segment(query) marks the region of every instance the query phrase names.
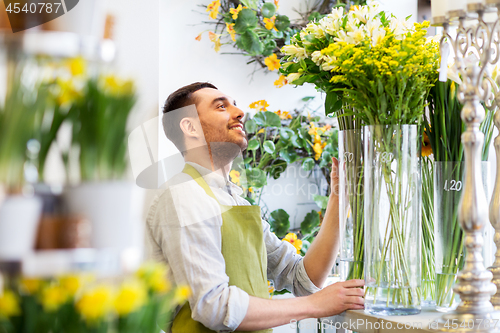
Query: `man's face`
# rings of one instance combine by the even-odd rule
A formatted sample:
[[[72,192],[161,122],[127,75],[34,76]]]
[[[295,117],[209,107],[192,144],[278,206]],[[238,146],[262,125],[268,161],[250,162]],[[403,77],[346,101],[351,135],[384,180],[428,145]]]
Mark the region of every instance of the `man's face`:
[[[210,88],[204,88],[197,91],[193,94],[197,101],[196,105],[200,121],[204,134],[206,142],[210,145],[211,142],[224,142],[233,143],[239,146],[242,151],[246,149],[248,144],[246,134],[243,128],[242,119],[244,115],[243,111],[237,107],[235,101],[231,98],[218,90]]]

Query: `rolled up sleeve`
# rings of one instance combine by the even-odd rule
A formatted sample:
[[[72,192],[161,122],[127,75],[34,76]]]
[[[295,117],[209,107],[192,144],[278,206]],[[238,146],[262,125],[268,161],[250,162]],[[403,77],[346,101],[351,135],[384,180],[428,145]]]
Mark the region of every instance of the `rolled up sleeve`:
[[[289,290],[294,296],[307,296],[320,290],[310,279],[305,269],[302,256],[296,253],[296,249],[290,243],[282,241],[274,234],[270,230],[269,224],[263,220],[264,237],[268,256],[268,279],[273,281],[275,289],[279,291],[285,289]]]
[[[242,322],[248,309],[249,297],[247,293],[235,286],[229,286],[229,278],[225,272],[225,262],[221,252],[221,232],[222,220],[219,206],[215,200],[207,198],[201,187],[194,183],[170,187],[159,198],[154,209],[148,218],[149,234],[163,254],[169,266],[176,284],[187,284],[191,289],[192,293],[188,300],[192,313],[192,318],[212,330],[221,331],[234,331]],[[202,200],[196,200],[199,196]]]

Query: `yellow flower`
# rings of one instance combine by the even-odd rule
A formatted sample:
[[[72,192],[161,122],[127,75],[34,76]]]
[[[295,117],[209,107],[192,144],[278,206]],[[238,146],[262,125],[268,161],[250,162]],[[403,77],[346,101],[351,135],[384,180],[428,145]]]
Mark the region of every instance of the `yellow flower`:
[[[127,281],[122,284],[114,301],[114,308],[119,316],[124,316],[129,314],[135,311],[144,305],[146,301],[147,297],[147,291],[144,285],[140,282],[131,280],[132,281]]]
[[[260,134],[265,132],[265,129],[263,128],[259,130],[259,132],[258,130],[256,134]]]
[[[69,276],[64,276],[60,278],[59,279],[59,283],[64,290],[65,290],[69,297],[74,297],[74,296],[83,285],[83,277],[76,275],[67,275]]]
[[[182,304],[187,301],[188,298],[191,294],[191,290],[188,286],[184,285],[182,285],[178,287],[177,288],[175,291],[174,300],[173,298],[174,303],[178,304]]]
[[[153,291],[157,293],[165,293],[171,290],[171,284],[167,277],[167,267],[159,263],[150,262],[143,265],[139,269],[136,274],[139,278],[145,282],[148,287]]]
[[[286,77],[284,75],[280,75],[278,79],[274,82],[274,86],[277,88],[281,88],[282,87],[288,83]]]
[[[243,9],[241,4],[240,4],[236,7],[238,8],[230,8],[230,12],[232,15],[232,19],[235,20],[239,17],[238,16],[239,12]]]
[[[231,170],[229,174],[231,182],[232,182],[239,186],[241,185],[240,180],[240,172],[235,170]]]
[[[43,307],[45,311],[49,312],[53,312],[58,310],[68,299],[68,294],[66,290],[62,287],[58,285],[51,285],[45,288],[44,288],[41,294],[40,300]]]
[[[84,292],[81,296],[77,301],[75,305],[78,312],[88,323],[94,323],[100,320],[110,312],[112,304],[113,298],[112,292],[110,288],[106,286],[98,286]]]
[[[272,55],[266,58],[265,58],[264,62],[270,71],[274,71],[276,68],[276,70],[280,68],[280,63],[278,59],[276,54],[272,54]]]
[[[280,110],[273,112],[278,115],[282,120],[288,119],[292,119],[292,116],[290,115],[288,111],[283,111]]]
[[[313,148],[313,149],[315,153],[314,159],[317,160],[320,158],[324,148],[326,146],[326,142],[322,143],[321,144],[321,141],[319,142],[314,143]]]
[[[21,291],[29,295],[32,295],[38,292],[43,284],[43,280],[34,278],[21,278],[20,283]]]
[[[284,241],[288,242],[291,244],[296,248],[297,252],[297,254],[300,254],[300,251],[302,247],[302,241],[299,239],[297,239],[297,235],[294,233],[289,233],[281,240]]]
[[[209,37],[210,41],[214,42],[214,49],[217,53],[220,49],[221,45],[220,39],[220,35],[218,34],[216,34],[210,31],[209,33]]]
[[[17,296],[11,291],[10,290],[6,290],[0,297],[0,318],[5,317],[10,317],[18,315],[21,313],[21,310]]]
[[[86,70],[86,63],[85,59],[81,57],[79,57],[68,60],[68,67],[70,70],[72,76],[79,76],[85,74]]]
[[[104,91],[112,95],[117,96],[129,95],[133,94],[134,90],[134,86],[132,80],[122,80],[115,76],[111,75],[107,75],[100,78]]]
[[[233,42],[236,42],[235,36],[234,23],[226,23],[226,29],[227,31],[230,35]]]
[[[275,26],[275,22],[276,16],[274,16],[270,18],[264,18],[263,21],[267,30],[270,30],[275,29],[273,30],[278,31]]]
[[[220,4],[220,0],[213,0],[207,7],[206,12],[209,12],[209,17],[212,19],[216,19],[217,16],[219,11]]]
[[[267,111],[267,107],[269,107],[269,104],[264,100],[261,100],[254,102],[249,105],[249,108],[254,109],[255,109],[258,111]]]
[[[274,283],[268,280],[267,282],[268,284],[268,291],[270,295],[270,298],[272,298],[272,294],[273,294],[275,290],[274,285]]]
[[[71,104],[82,96],[82,93],[75,86],[74,82],[71,80],[65,80],[58,78],[56,82],[58,88],[58,92],[56,95],[56,102],[61,106],[63,106]]]
[[[253,187],[249,187],[248,190],[249,192],[253,193],[254,191]]]

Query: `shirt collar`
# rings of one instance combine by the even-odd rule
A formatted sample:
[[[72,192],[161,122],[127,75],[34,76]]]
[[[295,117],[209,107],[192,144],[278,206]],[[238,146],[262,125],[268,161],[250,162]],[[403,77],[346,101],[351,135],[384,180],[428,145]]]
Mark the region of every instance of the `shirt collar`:
[[[238,195],[242,195],[243,191],[240,187],[230,181],[226,178],[219,174],[196,163],[190,162],[185,162],[195,168],[198,171],[205,181],[210,187],[214,187],[226,190],[226,185],[229,186],[230,191]]]

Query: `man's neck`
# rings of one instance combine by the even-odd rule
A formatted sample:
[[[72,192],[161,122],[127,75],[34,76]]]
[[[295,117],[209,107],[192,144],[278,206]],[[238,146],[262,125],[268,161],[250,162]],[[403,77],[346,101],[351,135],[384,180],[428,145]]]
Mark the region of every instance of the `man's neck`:
[[[212,156],[205,145],[197,148],[191,149],[184,154],[184,158],[185,162],[190,162],[195,163],[203,167],[219,174],[228,180],[229,172],[232,166],[232,160],[227,163],[222,163],[222,167],[219,163],[214,163]]]

